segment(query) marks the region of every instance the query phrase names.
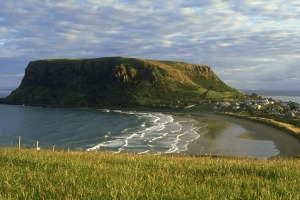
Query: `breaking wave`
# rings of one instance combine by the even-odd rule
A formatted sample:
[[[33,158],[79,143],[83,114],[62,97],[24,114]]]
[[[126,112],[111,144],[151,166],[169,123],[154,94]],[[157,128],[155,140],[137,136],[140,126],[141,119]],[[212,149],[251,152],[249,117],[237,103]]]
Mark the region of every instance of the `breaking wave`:
[[[139,112],[131,111],[109,110],[105,109],[100,111],[107,112],[117,113],[121,115],[134,115],[139,122],[139,125],[134,127],[126,127],[120,132],[115,133],[107,132],[104,137],[104,141],[99,142],[98,144],[88,145],[87,151],[93,151],[97,150],[106,151],[110,151],[118,153],[121,152],[132,152],[140,154],[148,153],[152,154],[171,153],[178,153],[187,150],[187,145],[201,136],[196,132],[200,128],[199,122],[194,119],[182,116],[174,116],[170,114],[166,114],[155,112]]]

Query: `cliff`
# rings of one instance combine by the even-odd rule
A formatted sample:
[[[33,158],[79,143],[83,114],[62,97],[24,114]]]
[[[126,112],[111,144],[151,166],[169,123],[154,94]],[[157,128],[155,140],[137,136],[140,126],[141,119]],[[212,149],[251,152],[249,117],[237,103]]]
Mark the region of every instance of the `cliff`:
[[[5,99],[5,103],[14,104],[46,105],[61,106],[135,106],[139,105],[154,106],[177,106],[181,103],[195,103],[207,98],[224,98],[237,97],[242,94],[235,89],[230,87],[220,80],[208,66],[191,64],[180,62],[163,61],[139,59],[122,57],[105,57],[107,58],[87,59],[58,59],[31,61],[28,65],[25,71],[25,75],[20,86]]]

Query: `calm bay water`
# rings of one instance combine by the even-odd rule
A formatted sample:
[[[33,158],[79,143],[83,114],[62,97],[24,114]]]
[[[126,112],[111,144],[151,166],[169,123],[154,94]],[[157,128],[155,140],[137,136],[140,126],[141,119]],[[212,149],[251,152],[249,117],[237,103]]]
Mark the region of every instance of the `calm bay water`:
[[[55,149],[81,149],[89,151],[99,150],[103,151],[145,153],[157,154],[166,153],[213,154],[231,156],[260,157],[272,157],[279,153],[271,139],[263,141],[240,137],[241,133],[252,132],[237,124],[220,121],[209,121],[206,116],[196,118],[186,115],[178,115],[155,112],[146,112],[126,111],[102,109],[75,109],[47,108],[20,106],[4,105],[0,105],[0,146],[17,146],[18,136],[21,136],[22,145],[29,147],[33,147],[38,139],[40,148],[46,148],[50,149],[55,145]],[[195,150],[187,150],[190,146]]]

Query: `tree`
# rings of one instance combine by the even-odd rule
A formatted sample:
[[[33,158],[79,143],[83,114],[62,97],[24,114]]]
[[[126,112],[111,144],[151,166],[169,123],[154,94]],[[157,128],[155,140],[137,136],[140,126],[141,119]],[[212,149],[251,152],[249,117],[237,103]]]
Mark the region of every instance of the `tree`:
[[[258,96],[256,93],[252,93],[251,96],[251,97],[256,99]]]

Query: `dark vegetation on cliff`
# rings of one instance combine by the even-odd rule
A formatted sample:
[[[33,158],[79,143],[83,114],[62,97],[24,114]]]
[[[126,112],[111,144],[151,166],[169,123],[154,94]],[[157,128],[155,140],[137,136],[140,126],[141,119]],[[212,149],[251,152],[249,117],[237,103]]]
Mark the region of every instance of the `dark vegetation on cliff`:
[[[31,61],[26,69],[25,74],[20,86],[5,99],[5,103],[39,105],[66,106],[157,106],[168,106],[175,107],[186,105],[190,103],[198,103],[202,100],[207,99],[219,99],[238,98],[242,96],[240,92],[222,82],[208,66],[191,64],[180,62],[150,60],[122,57],[104,57],[106,58],[88,59],[58,59]]]

